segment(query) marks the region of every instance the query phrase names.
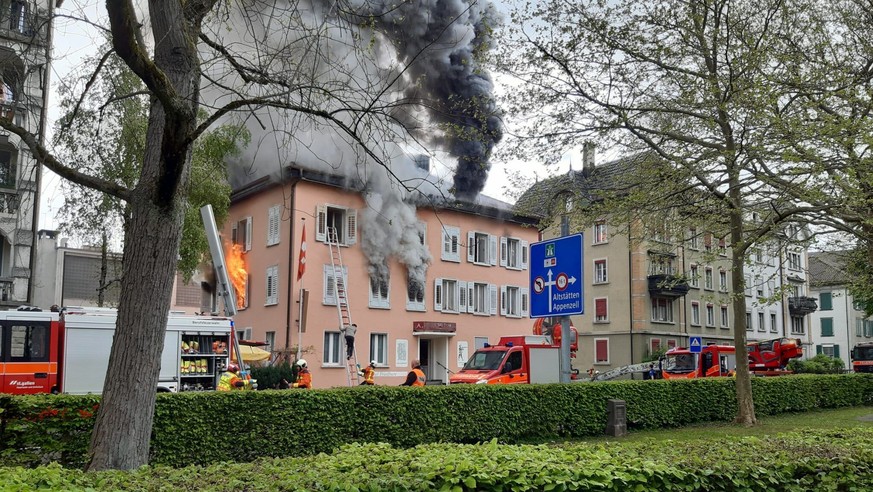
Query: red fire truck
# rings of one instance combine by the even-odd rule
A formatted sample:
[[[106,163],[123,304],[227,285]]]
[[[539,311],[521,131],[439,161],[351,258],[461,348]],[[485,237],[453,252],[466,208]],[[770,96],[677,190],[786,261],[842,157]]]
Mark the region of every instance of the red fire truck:
[[[501,337],[497,345],[486,345],[475,352],[461,370],[450,378],[450,384],[464,383],[483,384],[520,384],[560,382],[560,344],[553,342],[551,337],[543,335],[520,335]],[[571,327],[571,352],[577,351],[577,331]]]
[[[0,311],[0,393],[25,394],[48,393],[68,393],[75,394],[100,393],[105,379],[117,316],[115,310],[94,308],[67,308],[61,313],[28,310]],[[158,392],[214,389],[233,352],[238,355],[232,320],[226,317],[171,314],[168,321],[161,361]]]
[[[660,362],[663,379],[684,379],[733,375],[736,365],[735,346],[711,344],[702,347],[700,353],[693,353],[687,348],[680,347],[669,350]],[[794,374],[785,368],[791,359],[802,357],[803,353],[801,340],[793,338],[778,338],[770,340],[749,342],[747,346],[750,372],[756,376],[777,376]]]
[[[851,351],[852,367],[854,372],[859,373],[873,373],[873,342],[864,342],[856,345]]]

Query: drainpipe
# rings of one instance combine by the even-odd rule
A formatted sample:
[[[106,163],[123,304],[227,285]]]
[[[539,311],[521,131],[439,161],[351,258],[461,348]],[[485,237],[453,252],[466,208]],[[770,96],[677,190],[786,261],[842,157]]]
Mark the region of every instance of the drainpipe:
[[[782,336],[787,338],[786,321],[786,313],[787,309],[786,294],[784,289],[785,281],[784,265],[785,257],[785,252],[787,249],[788,245],[787,240],[785,244],[779,251],[779,278],[780,300],[781,312],[783,324],[782,329]]]
[[[629,338],[630,360],[630,364],[634,364],[633,324],[634,322],[633,313],[633,284],[632,261],[632,242],[631,225],[628,223],[628,278],[629,300]],[[635,379],[635,376],[632,372],[631,379]]]
[[[851,358],[850,353],[852,345],[850,335],[851,325],[849,317],[849,303],[848,301],[849,293],[847,288],[844,295],[845,301],[846,325],[847,340],[846,338],[847,344],[845,350],[845,355]],[[851,369],[851,359],[849,362],[845,367]],[[844,356],[841,352],[840,359],[842,360]]]
[[[43,71],[43,106],[41,110],[38,140],[40,144],[44,144],[47,121],[48,98],[50,87],[50,71],[53,27],[54,1],[49,1],[49,21],[46,25],[47,30],[45,44],[45,61]],[[38,159],[35,171],[36,183],[36,188],[34,192],[33,215],[31,225],[32,238],[29,262],[29,275],[26,300],[27,305],[33,304],[34,276],[34,266],[36,262],[36,257],[38,241],[37,234],[39,215],[39,206],[41,190],[42,168],[42,161]]]
[[[294,235],[296,219],[296,189],[297,181],[291,184],[291,211],[289,224],[289,229],[288,254],[289,264],[287,268],[287,282],[286,305],[286,337],[284,349],[289,356],[291,333],[291,320],[292,312],[291,307],[293,303],[293,292],[294,280],[293,275],[294,259],[293,255],[294,249]]]

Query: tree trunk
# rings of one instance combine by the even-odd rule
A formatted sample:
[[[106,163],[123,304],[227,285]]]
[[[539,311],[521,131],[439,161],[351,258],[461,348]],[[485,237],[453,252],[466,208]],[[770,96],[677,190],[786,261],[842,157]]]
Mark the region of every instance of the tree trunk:
[[[143,166],[139,184],[131,195],[129,228],[126,232],[121,290],[116,330],[100,407],[92,435],[88,470],[120,469],[129,470],[147,464],[161,358],[181,235],[190,164],[190,146],[183,143],[196,122],[199,78],[196,42],[198,37],[189,35],[187,29],[198,29],[199,25],[189,25],[185,20],[181,1],[150,2],[150,17],[155,43],[155,64],[168,78],[185,107],[183,112],[167,113],[156,97],[152,100]]]
[[[107,288],[106,282],[108,266],[108,240],[106,232],[104,227],[101,237],[101,264],[100,275],[98,285],[98,297],[97,301],[98,307],[103,307],[105,299],[105,292]]]
[[[733,186],[729,194],[738,196],[730,198],[734,205],[730,211],[730,230],[732,249],[731,271],[733,288],[732,299],[734,318],[734,342],[736,349],[736,388],[737,410],[735,422],[749,426],[757,424],[755,413],[746,343],[746,301],[744,293],[745,283],[744,274],[746,246],[743,236],[744,222],[743,211],[735,205],[742,203],[739,194],[739,186]]]

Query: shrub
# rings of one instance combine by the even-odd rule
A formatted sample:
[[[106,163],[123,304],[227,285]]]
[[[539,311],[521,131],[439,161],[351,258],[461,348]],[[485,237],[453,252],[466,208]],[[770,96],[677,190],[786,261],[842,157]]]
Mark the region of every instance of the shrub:
[[[869,490],[873,487],[873,429],[855,429],[851,431],[806,431],[770,438],[725,438],[688,442],[665,442],[653,447],[651,442],[522,446],[500,445],[493,441],[475,446],[440,443],[421,445],[411,449],[399,449],[386,444],[349,444],[328,455],[278,459],[261,458],[252,463],[225,463],[179,469],[160,466],[144,467],[133,472],[116,471],[89,473],[62,468],[55,464],[34,469],[0,468],[0,483],[12,490],[150,490],[273,491],[299,490],[374,491],[390,490],[411,491],[438,490],[465,492],[474,490],[665,491],[705,490],[712,491],[763,490],[798,491]]]
[[[627,422],[630,429],[673,427],[694,423],[732,420],[736,411],[734,380],[729,377],[678,381],[629,381],[536,385],[465,385],[413,388],[374,386],[311,391],[197,392],[158,395],[151,447],[151,463],[178,466],[236,460],[250,461],[263,456],[282,457],[330,452],[345,444],[380,442],[402,447],[435,442],[474,443],[496,439],[505,444],[546,438],[563,439],[603,434],[607,421],[606,400],[619,399],[627,401]],[[83,465],[92,423],[91,411],[100,398],[92,396],[0,396],[0,458],[4,463],[30,466],[55,460],[72,467]],[[873,403],[873,375],[852,374],[844,375],[800,375],[776,378],[756,378],[752,381],[757,413],[764,415],[868,404]]]
[[[844,363],[842,359],[828,356],[824,354],[819,354],[808,360],[801,360],[795,359],[789,362],[788,369],[800,374],[840,374],[844,372]]]
[[[271,389],[282,389],[283,379],[289,383],[293,383],[293,375],[291,366],[287,361],[278,365],[262,367],[255,367],[251,368],[252,378],[258,381],[258,389],[262,390]]]

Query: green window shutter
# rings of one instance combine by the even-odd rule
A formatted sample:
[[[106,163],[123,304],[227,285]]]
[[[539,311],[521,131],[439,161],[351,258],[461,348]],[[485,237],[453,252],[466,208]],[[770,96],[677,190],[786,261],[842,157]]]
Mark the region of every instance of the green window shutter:
[[[832,303],[832,292],[821,292],[820,295],[820,310],[833,310]]]
[[[821,337],[829,337],[833,336],[833,318],[821,318]]]
[[[816,354],[823,354],[822,347],[819,343],[817,346],[816,344]]]
[[[834,358],[840,358],[840,346],[835,344],[834,347]]]

